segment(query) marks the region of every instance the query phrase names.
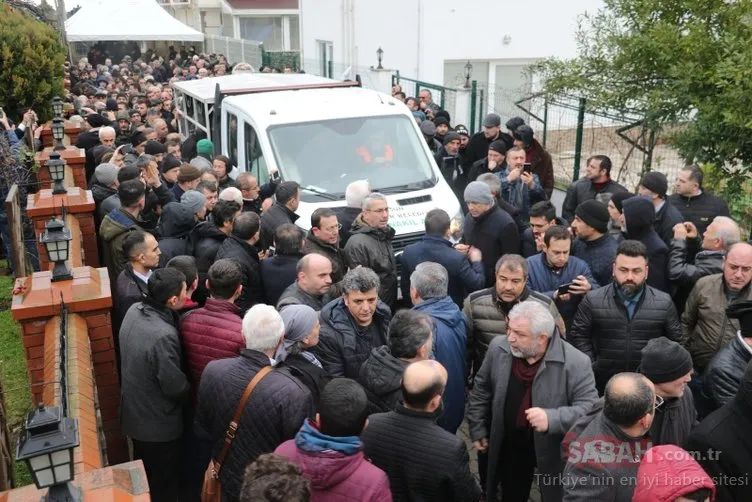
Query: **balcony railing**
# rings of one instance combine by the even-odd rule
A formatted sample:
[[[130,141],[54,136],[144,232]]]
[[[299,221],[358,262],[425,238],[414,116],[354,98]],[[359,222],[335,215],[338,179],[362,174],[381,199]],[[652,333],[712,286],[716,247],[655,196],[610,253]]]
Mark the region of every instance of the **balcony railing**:
[[[193,4],[194,0],[157,0],[158,4],[168,7],[189,7]]]

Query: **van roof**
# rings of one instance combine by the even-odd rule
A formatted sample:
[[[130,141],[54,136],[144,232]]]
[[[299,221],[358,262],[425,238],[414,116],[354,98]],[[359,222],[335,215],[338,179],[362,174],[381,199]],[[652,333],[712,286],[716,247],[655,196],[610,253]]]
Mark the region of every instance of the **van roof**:
[[[336,83],[335,80],[308,74],[284,74],[262,73],[244,73],[235,75],[230,75],[178,82],[174,86],[202,101],[214,101],[216,84],[220,84],[220,89],[224,91],[247,89],[254,89],[273,88]]]
[[[263,93],[232,96],[224,98],[224,103],[240,111],[253,110],[252,116],[259,127],[265,127],[270,125],[316,121],[331,119],[393,115],[406,115],[410,112],[403,103],[377,91],[355,87],[350,88],[314,89],[283,91],[267,94]]]

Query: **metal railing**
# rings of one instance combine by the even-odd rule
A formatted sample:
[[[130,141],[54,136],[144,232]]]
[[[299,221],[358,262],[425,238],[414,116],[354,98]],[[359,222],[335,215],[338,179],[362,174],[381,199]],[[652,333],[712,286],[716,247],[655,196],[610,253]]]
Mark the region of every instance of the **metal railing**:
[[[262,56],[263,48],[260,42],[246,40],[227,37],[216,35],[205,35],[204,48],[205,46],[205,52],[225,55],[228,61],[231,65],[241,62],[246,62],[252,65],[258,71],[262,64]]]

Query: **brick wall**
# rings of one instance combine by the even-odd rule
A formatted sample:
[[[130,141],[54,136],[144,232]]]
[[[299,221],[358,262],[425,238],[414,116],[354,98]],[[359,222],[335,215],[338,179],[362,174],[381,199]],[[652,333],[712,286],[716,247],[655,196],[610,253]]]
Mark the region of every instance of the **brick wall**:
[[[86,158],[84,150],[75,147],[71,147],[64,150],[59,150],[61,158],[66,161],[66,170],[70,170],[72,176],[73,184],[68,186],[74,186],[86,191],[88,187],[85,168]],[[38,180],[43,183],[50,183],[49,188],[53,184],[46,164],[49,159],[49,154],[53,151],[51,147],[46,149],[37,154],[35,158],[40,167],[37,174]]]

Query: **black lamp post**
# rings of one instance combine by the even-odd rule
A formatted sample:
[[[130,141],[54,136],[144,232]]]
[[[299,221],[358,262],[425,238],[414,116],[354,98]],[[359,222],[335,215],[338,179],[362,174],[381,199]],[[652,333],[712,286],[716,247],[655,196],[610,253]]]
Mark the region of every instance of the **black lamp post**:
[[[67,191],[64,185],[65,169],[66,162],[61,158],[59,153],[55,151],[49,153],[49,158],[47,165],[51,178],[54,183],[52,194],[65,194]]]
[[[60,118],[62,119],[63,109],[63,103],[61,99],[61,98],[57,96],[53,98],[52,103],[53,111],[55,115],[55,117]]]
[[[55,282],[72,278],[72,274],[66,263],[69,257],[69,244],[72,239],[70,230],[66,228],[64,222],[55,218],[51,218],[45,225],[45,230],[40,238],[40,242],[45,246],[48,255],[49,261],[55,263],[51,280]]]
[[[472,74],[473,67],[469,60],[468,60],[466,64],[465,66],[464,64],[465,76],[465,88],[469,88],[470,86],[470,81]]]
[[[79,443],[78,425],[76,419],[62,416],[61,409],[56,407],[45,408],[41,403],[38,408],[30,413],[27,418],[23,435],[19,439],[16,452],[16,460],[26,462],[35,484],[39,488],[50,487],[47,501],[80,500],[80,493],[68,483],[74,478],[74,465],[73,450]]]
[[[64,129],[64,120],[59,117],[55,117],[52,121],[51,129],[54,141],[54,150],[63,150],[66,148],[63,142],[65,132]]]
[[[377,56],[378,64],[377,69],[381,70],[382,69],[383,69],[382,63],[383,57],[384,52],[381,47],[379,47],[376,52],[377,52]]]

